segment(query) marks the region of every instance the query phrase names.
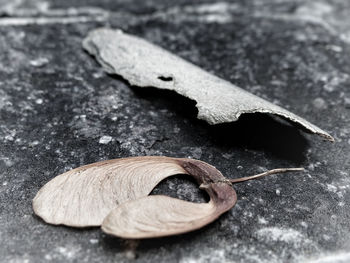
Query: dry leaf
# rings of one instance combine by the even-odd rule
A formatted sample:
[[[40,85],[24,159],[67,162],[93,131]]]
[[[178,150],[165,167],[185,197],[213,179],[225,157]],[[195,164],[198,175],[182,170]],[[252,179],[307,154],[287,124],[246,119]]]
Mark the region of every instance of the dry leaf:
[[[273,114],[300,125],[308,131],[319,135],[331,141],[335,141],[328,133],[298,116],[278,106],[247,92],[228,82],[213,75],[157,46],[137,37],[124,33],[120,30],[114,30],[104,28],[91,31],[83,43],[83,47],[91,54],[94,55],[99,62],[107,72],[120,75],[132,85],[143,87],[155,87],[161,89],[172,90],[197,102],[196,106],[198,109],[198,118],[206,121],[210,124],[215,124],[235,121],[239,118],[241,114],[258,112],[262,113]]]

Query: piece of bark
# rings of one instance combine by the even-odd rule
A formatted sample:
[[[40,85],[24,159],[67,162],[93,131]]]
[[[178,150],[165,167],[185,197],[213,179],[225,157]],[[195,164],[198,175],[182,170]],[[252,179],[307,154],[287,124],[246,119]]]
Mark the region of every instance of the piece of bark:
[[[300,125],[309,132],[317,134],[330,141],[334,141],[333,137],[321,129],[300,117],[282,108],[256,96],[236,86],[231,83],[213,75],[169,52],[138,37],[124,33],[120,30],[115,30],[104,28],[92,30],[83,42],[83,46],[90,54],[94,56],[108,73],[118,74],[128,81],[132,85],[143,87],[155,87],[161,89],[172,90],[186,97],[196,101],[198,110],[198,118],[206,121],[210,124],[216,124],[236,121],[242,114],[259,112],[276,115],[289,121]]]

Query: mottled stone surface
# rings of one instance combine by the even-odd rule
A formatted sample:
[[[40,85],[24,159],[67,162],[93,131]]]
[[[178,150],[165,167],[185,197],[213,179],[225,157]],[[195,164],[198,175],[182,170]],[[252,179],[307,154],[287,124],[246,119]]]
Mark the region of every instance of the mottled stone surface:
[[[225,2],[202,1],[124,0],[83,1],[79,0],[42,1],[26,0],[10,1],[0,0],[0,244],[0,262],[273,262],[348,262],[350,258],[350,157],[350,2],[341,0],[317,1],[244,0]],[[214,223],[198,231],[181,236],[141,241],[137,245],[124,240],[107,236],[98,229],[80,230],[47,225],[33,214],[31,201],[41,186],[55,176],[74,167],[105,159],[141,155],[162,155],[198,158],[214,165],[228,177],[239,177],[278,167],[304,166],[307,172],[280,175],[236,185],[238,204]],[[192,102],[172,93],[153,89],[142,90],[128,86],[124,80],[104,73],[100,67],[81,47],[81,42],[90,30],[102,26],[111,26],[142,37],[255,94],[284,107],[324,129],[336,138],[336,143],[332,144],[306,134],[296,128],[258,114],[242,117],[237,123],[212,126],[196,119],[196,112]],[[182,176],[162,182],[154,192],[199,202],[207,200],[193,182],[189,182]]]

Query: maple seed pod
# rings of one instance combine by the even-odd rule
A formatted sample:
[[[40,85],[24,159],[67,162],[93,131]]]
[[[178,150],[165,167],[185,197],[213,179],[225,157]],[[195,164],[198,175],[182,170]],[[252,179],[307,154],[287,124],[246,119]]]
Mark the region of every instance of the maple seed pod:
[[[237,199],[236,193],[231,184],[216,168],[206,163],[200,161],[189,159],[174,159],[180,167],[184,169],[185,173],[195,178],[201,188],[207,192],[210,198],[209,203],[193,203],[161,195],[156,195],[148,196],[122,204],[113,210],[104,220],[102,224],[102,230],[109,234],[125,238],[148,238],[165,236],[184,233],[198,229],[208,224],[216,219],[222,214],[234,206]]]
[[[77,227],[102,226],[102,230],[106,233],[120,237],[133,239],[158,237],[184,233],[198,229],[208,224],[233,207],[237,200],[236,192],[232,187],[232,183],[240,182],[279,172],[300,170],[300,168],[288,169],[276,169],[254,176],[228,180],[214,167],[202,161],[190,159],[149,156],[141,157],[123,158],[95,163],[77,168],[60,175],[51,180],[38,192],[33,201],[33,211],[46,222],[52,224],[60,224]],[[158,183],[168,177],[177,174],[186,174],[192,176],[197,182],[208,194],[211,200],[207,203],[193,203],[161,195],[155,195],[149,196],[149,194]]]

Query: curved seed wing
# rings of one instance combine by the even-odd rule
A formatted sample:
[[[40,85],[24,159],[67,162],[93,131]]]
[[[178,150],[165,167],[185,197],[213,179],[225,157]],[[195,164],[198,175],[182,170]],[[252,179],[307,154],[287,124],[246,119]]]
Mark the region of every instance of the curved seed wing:
[[[200,228],[213,221],[224,212],[219,213],[216,206],[213,201],[206,203],[194,203],[160,195],[154,195],[123,203],[116,208],[104,219],[102,226],[102,230],[109,234],[125,238],[151,238],[183,233],[191,231]]]
[[[187,173],[177,162],[175,158],[162,157],[134,157],[132,158],[123,158],[95,163],[77,168],[62,174],[56,177],[50,181],[38,192],[33,201],[33,208],[35,213],[42,218],[45,222],[53,224],[61,224],[78,227],[98,226],[102,224],[103,219],[118,205],[130,200],[134,200],[148,195],[159,182],[167,177],[177,174],[185,174]]]

